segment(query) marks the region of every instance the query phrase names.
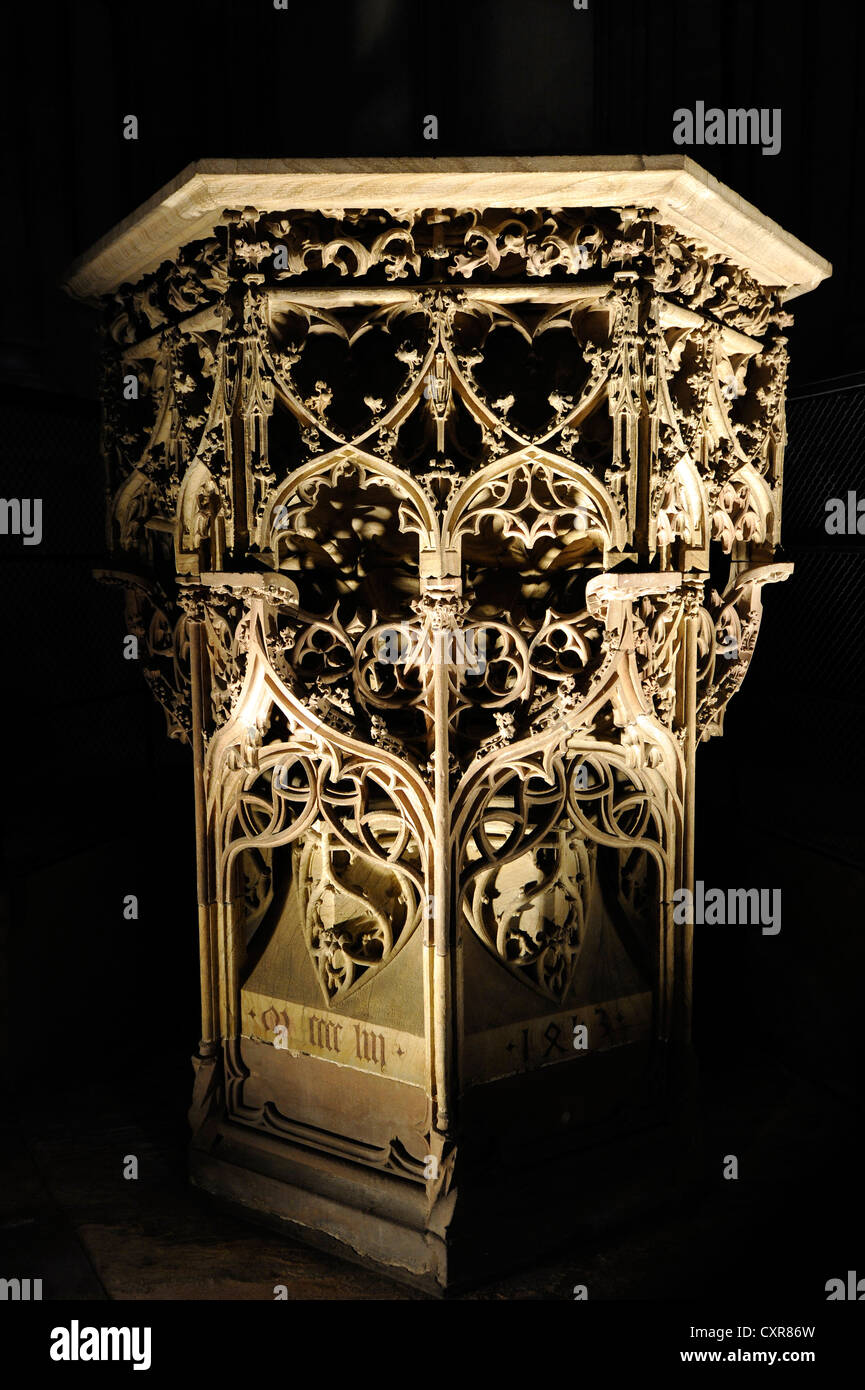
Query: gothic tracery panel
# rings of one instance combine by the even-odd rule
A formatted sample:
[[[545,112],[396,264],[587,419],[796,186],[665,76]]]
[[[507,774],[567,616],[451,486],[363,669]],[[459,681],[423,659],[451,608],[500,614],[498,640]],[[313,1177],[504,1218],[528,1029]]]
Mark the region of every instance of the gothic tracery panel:
[[[722,732],[725,707],[745,676],[760,625],[763,585],[788,578],[790,567],[773,558],[780,534],[789,295],[826,273],[818,258],[676,163],[647,199],[649,169],[558,170],[560,196],[535,196],[533,161],[490,194],[492,171],[477,162],[478,195],[445,170],[423,175],[438,204],[395,203],[384,175],[356,173],[363,199],[335,172],[331,204],[288,200],[308,175],[256,175],[258,195],[213,206],[212,228],[188,241],[180,213],[172,253],[100,286],[105,365],[102,443],[108,478],[106,579],[127,586],[128,626],[173,735],[191,743],[195,770],[203,1014],[193,1121],[198,1169],[216,1186],[223,1123],[255,1167],[258,1141],[284,1143],[294,1184],[304,1150],[349,1167],[396,1184],[388,1216],[400,1227],[399,1253],[423,1278],[460,1192],[460,1153],[481,1142],[464,1121],[479,1093],[556,1066],[576,1079],[609,1056],[657,1058],[688,1043],[692,925],[672,921],[672,894],[693,872],[693,779],[698,741]],[[699,202],[706,242],[682,209]],[[569,1039],[583,1026],[591,1043],[585,1056]]]

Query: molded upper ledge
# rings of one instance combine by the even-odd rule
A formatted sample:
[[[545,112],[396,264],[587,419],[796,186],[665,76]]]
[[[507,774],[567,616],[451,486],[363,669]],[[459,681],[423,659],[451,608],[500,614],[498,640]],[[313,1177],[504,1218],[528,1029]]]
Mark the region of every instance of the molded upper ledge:
[[[522,157],[253,160],[201,160],[189,166],[72,263],[63,284],[74,297],[88,299],[113,291],[122,283],[134,282],[177,254],[181,246],[210,234],[227,208],[256,207],[259,211],[349,209],[643,207],[657,209],[662,219],[711,254],[723,255],[766,287],[780,287],[786,300],[813,289],[833,272],[830,263],[736,194],[684,154],[654,156]]]

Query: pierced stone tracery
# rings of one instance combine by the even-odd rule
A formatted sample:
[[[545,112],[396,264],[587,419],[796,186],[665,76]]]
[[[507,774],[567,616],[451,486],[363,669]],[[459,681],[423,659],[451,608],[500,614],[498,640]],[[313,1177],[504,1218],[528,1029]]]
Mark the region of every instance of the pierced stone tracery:
[[[480,1006],[464,997],[495,973],[496,1007],[515,1020],[586,1002],[589,978],[615,955],[632,996],[651,992],[655,1036],[687,1038],[690,946],[669,915],[672,893],[688,872],[694,756],[700,738],[722,732],[724,708],[745,674],[760,624],[762,588],[790,571],[772,558],[780,528],[787,328],[782,289],[696,244],[649,208],[410,209],[226,210],[210,235],[106,298],[104,450],[109,474],[110,579],[128,585],[129,625],[146,649],[146,674],[168,717],[170,735],[192,742],[197,764],[205,1052],[224,1044],[228,1116],[420,1182],[423,1155],[452,1140],[460,1091],[473,1082],[462,1021]],[[358,1070],[405,1053],[403,1079],[425,1091],[429,1112],[375,1144],[286,1112],[286,1098],[263,1101],[245,1046],[258,1006],[251,982],[280,978],[287,999],[312,1010],[313,1056],[337,1055],[352,1023]],[[408,1008],[404,971],[413,970],[422,1022],[398,1024]],[[481,949],[470,968],[454,961],[469,939]],[[401,1026],[400,1043],[364,1031]],[[133,376],[139,390],[126,400],[120,382]]]

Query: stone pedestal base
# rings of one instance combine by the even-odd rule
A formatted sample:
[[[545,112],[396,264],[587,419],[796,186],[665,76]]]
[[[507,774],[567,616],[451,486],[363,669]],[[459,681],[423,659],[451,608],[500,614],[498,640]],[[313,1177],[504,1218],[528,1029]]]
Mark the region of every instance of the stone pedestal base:
[[[678,1094],[675,1111],[652,1098],[665,1072],[657,1050],[643,1048],[611,1053],[590,1077],[583,1063],[476,1089],[466,1097],[464,1123],[469,1138],[456,1149],[449,1190],[358,1165],[217,1117],[205,1122],[190,1151],[190,1175],[195,1186],[251,1219],[439,1297],[451,1295],[569,1245],[582,1234],[611,1226],[632,1215],[680,1197],[698,1181],[693,1147],[692,1058],[688,1049],[675,1064],[675,1078],[666,1058],[666,1094]],[[629,1072],[633,1087],[630,1100],[605,1112],[605,1097],[626,1090]]]

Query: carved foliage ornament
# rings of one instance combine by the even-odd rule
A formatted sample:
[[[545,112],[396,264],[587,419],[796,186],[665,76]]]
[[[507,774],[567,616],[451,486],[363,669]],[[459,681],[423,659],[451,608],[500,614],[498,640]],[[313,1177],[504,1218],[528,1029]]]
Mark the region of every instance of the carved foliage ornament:
[[[672,979],[665,913],[681,873],[689,759],[699,738],[721,732],[724,707],[745,673],[759,628],[762,586],[788,573],[771,559],[780,524],[787,316],[774,289],[660,224],[650,209],[229,212],[211,235],[106,301],[105,447],[114,581],[129,585],[129,626],[145,647],[148,677],[174,732],[196,745],[204,806],[200,850],[220,917],[217,1028],[229,1044],[229,1103],[244,1122],[291,1131],[291,1122],[246,1101],[237,1037],[238,944],[263,939],[280,912],[296,922],[323,1009],[347,1009],[419,934],[443,958],[457,929],[473,933],[492,969],[548,1007],[574,998],[599,901],[632,936],[648,980],[659,981],[658,1028],[669,1029]],[[433,1132],[447,1133],[448,1099],[441,1033],[432,1045]],[[417,1161],[398,1145],[361,1159],[418,1176]]]

